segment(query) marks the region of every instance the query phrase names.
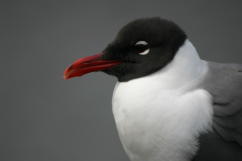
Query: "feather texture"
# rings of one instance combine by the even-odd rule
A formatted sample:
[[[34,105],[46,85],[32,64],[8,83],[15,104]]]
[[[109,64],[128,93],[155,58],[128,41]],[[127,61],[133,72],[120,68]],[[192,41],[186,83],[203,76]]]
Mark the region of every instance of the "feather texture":
[[[212,161],[216,160],[225,161],[242,161],[242,65],[236,64],[224,64],[220,63],[208,62],[207,64],[209,69],[204,79],[200,85],[200,88],[206,89],[212,96],[213,104],[213,112],[214,110],[212,129],[213,127],[213,132],[201,135],[199,138],[200,146],[197,155],[194,159],[194,161]]]

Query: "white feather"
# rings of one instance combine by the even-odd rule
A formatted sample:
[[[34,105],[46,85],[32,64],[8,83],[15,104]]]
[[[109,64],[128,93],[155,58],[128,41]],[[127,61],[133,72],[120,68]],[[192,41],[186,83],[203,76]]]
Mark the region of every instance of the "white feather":
[[[150,49],[146,49],[146,50],[138,54],[143,55],[147,55],[150,51]]]
[[[211,98],[209,93],[202,89],[196,89],[196,85],[202,80],[207,71],[207,64],[199,58],[197,52],[188,39],[178,51],[173,61],[164,68],[159,71],[147,76],[126,82],[118,82],[115,87],[113,95],[113,112],[121,141],[126,152],[132,161],[187,161],[195,154],[198,144],[196,138],[200,132],[204,132],[210,129],[212,115]]]
[[[149,44],[145,41],[138,41],[138,43],[137,41],[135,45],[147,45]]]

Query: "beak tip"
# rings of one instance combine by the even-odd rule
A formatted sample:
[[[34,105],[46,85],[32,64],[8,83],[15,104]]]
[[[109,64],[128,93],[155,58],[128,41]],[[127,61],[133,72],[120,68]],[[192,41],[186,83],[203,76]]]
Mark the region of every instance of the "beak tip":
[[[71,70],[72,66],[69,67],[64,70],[64,77],[63,75],[64,80],[67,80],[71,78]]]
[[[70,74],[68,74],[67,69],[66,69],[64,73],[63,79],[66,80],[68,80],[70,78]]]

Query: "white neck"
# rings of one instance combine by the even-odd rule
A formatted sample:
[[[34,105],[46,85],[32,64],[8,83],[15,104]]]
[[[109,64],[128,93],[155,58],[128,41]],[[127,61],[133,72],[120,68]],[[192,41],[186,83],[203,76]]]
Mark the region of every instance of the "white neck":
[[[173,60],[167,66],[156,72],[150,75],[125,82],[118,82],[115,87],[112,101],[114,117],[121,140],[125,150],[132,161],[171,161],[186,161],[190,160],[185,156],[193,156],[197,148],[197,143],[196,138],[197,134],[208,129],[212,114],[210,100],[210,96],[206,91],[194,88],[204,77],[207,70],[207,63],[199,58],[197,51],[189,40],[186,40],[177,52]],[[183,131],[181,136],[181,131]]]
[[[160,83],[159,87],[168,89],[182,87],[188,83],[191,84],[191,81],[194,81],[200,78],[207,70],[207,65],[205,61],[201,60],[195,48],[192,43],[188,40],[186,40],[182,46],[179,49],[176,54],[174,58],[167,66],[156,72],[150,75],[136,79],[129,81],[129,83],[142,83],[142,84],[146,82],[150,84],[151,83]]]
[[[180,47],[173,60],[164,68],[150,75],[125,82],[118,82],[115,87],[112,100],[113,112],[120,137],[125,150],[132,161],[188,161],[187,156],[193,156],[197,148],[197,143],[196,138],[199,133],[208,129],[212,116],[210,100],[210,95],[204,90],[194,88],[203,78],[208,68],[206,62],[200,59],[197,52],[189,40],[186,40],[182,47]]]

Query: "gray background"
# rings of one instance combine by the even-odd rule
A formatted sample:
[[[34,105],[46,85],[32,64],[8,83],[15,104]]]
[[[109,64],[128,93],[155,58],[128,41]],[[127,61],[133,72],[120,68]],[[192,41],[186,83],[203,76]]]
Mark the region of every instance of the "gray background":
[[[100,73],[95,73],[67,81],[62,79],[65,67],[77,58],[101,51],[114,37],[117,31],[125,24],[131,20],[141,17],[159,16],[174,20],[187,32],[191,40],[197,48],[202,58],[222,62],[233,62],[242,63],[242,31],[242,1],[206,0],[194,1],[196,0],[184,1],[180,0],[174,1],[129,1],[125,0],[115,1],[50,1],[1,1],[0,8],[0,47],[0,65],[1,77],[0,92],[1,96],[0,119],[0,161],[129,161],[119,141],[111,111],[111,100],[112,92],[116,79]]]

